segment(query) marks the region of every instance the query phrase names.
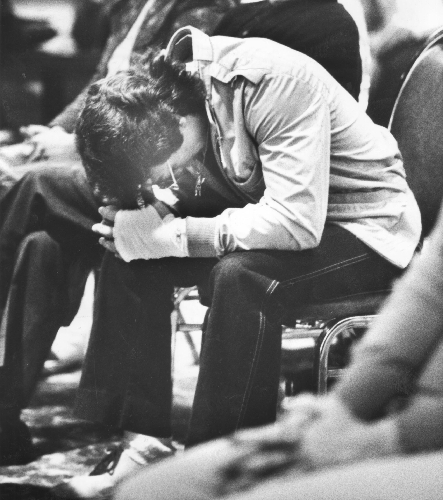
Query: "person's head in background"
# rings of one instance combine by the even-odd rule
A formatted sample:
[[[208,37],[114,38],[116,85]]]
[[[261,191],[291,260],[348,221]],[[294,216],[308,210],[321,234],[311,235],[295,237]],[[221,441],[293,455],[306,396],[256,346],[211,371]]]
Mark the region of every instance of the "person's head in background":
[[[166,188],[177,181],[183,173],[202,153],[205,148],[207,133],[207,120],[205,116],[205,92],[203,81],[186,71],[184,64],[168,61],[162,55],[150,56],[144,60],[139,61],[129,70],[101,80],[91,86],[76,128],[77,145],[88,176],[102,202],[117,204],[122,208],[137,208],[137,200],[151,183]]]

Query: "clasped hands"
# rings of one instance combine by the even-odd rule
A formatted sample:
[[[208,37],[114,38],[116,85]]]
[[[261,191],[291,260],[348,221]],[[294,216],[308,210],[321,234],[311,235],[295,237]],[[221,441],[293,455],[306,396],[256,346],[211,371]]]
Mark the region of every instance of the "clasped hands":
[[[171,211],[162,218],[154,206],[150,205],[138,210],[120,210],[114,205],[99,207],[99,212],[103,219],[101,223],[93,225],[92,229],[100,236],[99,243],[118,257],[127,262],[138,259],[143,259],[147,260],[168,257],[188,257],[184,219],[176,218]]]
[[[395,453],[396,434],[392,430],[391,423],[367,423],[356,418],[339,399],[333,396],[321,397],[307,395],[295,398],[286,413],[274,424],[264,427],[238,432],[232,437],[230,458],[220,471],[220,495],[232,494],[256,486],[262,481],[271,476],[279,475],[290,469],[292,473],[301,473],[327,467]]]

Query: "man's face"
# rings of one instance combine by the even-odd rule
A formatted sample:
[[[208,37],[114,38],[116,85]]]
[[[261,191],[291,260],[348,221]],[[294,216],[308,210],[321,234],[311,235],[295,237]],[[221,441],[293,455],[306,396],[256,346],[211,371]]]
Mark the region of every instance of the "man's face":
[[[201,158],[205,151],[207,146],[207,125],[204,119],[200,117],[191,115],[180,118],[179,127],[183,137],[183,142],[179,149],[171,155],[165,163],[150,168],[149,173],[152,184],[156,184],[163,188],[170,186],[174,180],[171,175],[171,168],[177,182],[183,173],[196,159]]]

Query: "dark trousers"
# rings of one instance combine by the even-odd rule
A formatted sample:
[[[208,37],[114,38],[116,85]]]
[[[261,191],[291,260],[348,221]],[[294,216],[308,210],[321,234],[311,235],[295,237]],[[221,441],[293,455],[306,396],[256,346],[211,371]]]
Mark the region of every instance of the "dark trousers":
[[[4,307],[9,290],[18,249],[25,236],[36,231],[44,231],[59,244],[67,259],[80,257],[93,266],[99,262],[103,254],[102,249],[91,229],[92,225],[101,219],[97,211],[98,206],[87,181],[83,168],[78,165],[71,167],[34,167],[17,182],[0,201],[0,310]]]
[[[108,253],[105,257],[98,286],[95,316],[78,396],[77,411],[78,416],[136,432],[158,436],[169,436],[171,432],[171,337],[170,317],[173,286],[199,285],[208,291],[207,299],[210,310],[202,348],[200,368],[187,445],[192,445],[230,433],[241,427],[262,425],[275,420],[280,368],[281,338],[281,320],[289,307],[296,312],[297,305],[388,288],[392,279],[400,274],[400,270],[383,259],[347,231],[337,226],[327,225],[319,248],[302,252],[268,251],[234,252],[221,259],[165,259],[125,263]]]
[[[0,421],[17,419],[23,407],[27,406],[32,395],[53,342],[59,328],[70,324],[78,309],[84,290],[86,280],[90,271],[89,266],[85,266],[81,259],[70,259],[67,263],[63,258],[63,254],[58,243],[45,232],[34,232],[24,238],[18,249],[10,288],[1,324],[0,359]]]
[[[34,165],[6,194],[0,201],[0,315],[2,319],[0,337],[0,420],[14,420],[19,416],[21,409],[27,405],[40,375],[42,367],[59,328],[70,324],[79,307],[87,277],[93,268],[99,265],[103,252],[91,230],[92,224],[100,219],[95,200],[88,185],[82,168],[39,167]]]

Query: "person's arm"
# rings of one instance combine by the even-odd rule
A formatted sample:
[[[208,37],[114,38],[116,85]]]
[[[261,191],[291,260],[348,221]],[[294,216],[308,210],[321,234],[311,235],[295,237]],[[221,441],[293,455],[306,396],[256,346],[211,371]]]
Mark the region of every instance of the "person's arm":
[[[267,249],[296,251],[316,247],[321,239],[327,212],[329,184],[330,152],[330,118],[328,105],[321,91],[314,92],[308,83],[285,74],[265,78],[258,86],[248,84],[244,94],[244,123],[257,145],[266,189],[263,196],[257,204],[249,204],[242,208],[230,208],[218,216],[210,218],[187,217],[177,229],[178,222],[173,220],[174,227],[169,225],[172,234],[178,231],[185,233],[187,252],[188,257],[213,257],[240,250]],[[114,235],[116,245],[124,260],[128,261],[140,258],[147,259],[149,255],[142,249],[162,244],[160,240],[156,242],[152,234],[141,231],[141,223],[131,224],[129,219],[140,217],[137,211],[121,211],[116,217]],[[166,256],[160,248],[152,254]]]
[[[231,208],[212,219],[187,217],[187,231],[190,256],[201,257],[220,255],[239,250],[268,249],[296,251],[316,247],[320,241],[326,217],[329,186],[330,148],[330,114],[328,105],[321,91],[315,90],[307,83],[290,75],[279,74],[266,77],[257,86],[247,82],[244,90],[243,103],[245,126],[257,145],[265,187],[264,195],[257,204],[249,204],[242,208]]]
[[[428,450],[443,448],[443,339],[441,339],[439,346],[435,349],[431,358],[417,381],[414,392],[410,397],[405,408],[398,415],[398,429],[400,445],[404,451],[415,453]]]

